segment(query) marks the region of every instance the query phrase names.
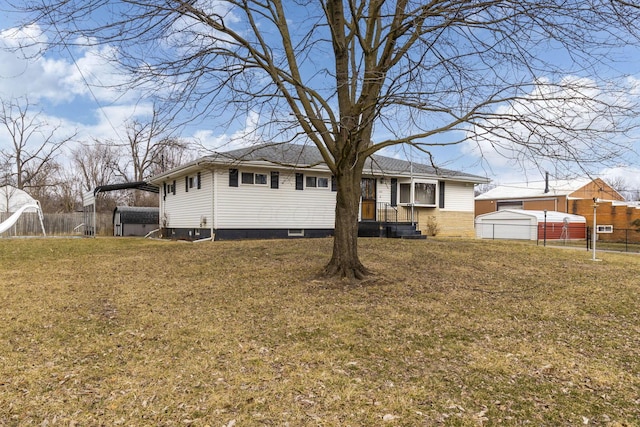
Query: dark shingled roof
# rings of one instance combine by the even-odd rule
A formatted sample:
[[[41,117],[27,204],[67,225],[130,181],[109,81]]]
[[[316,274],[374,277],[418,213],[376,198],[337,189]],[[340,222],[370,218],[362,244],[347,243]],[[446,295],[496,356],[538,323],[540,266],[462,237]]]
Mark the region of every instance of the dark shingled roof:
[[[219,153],[205,158],[211,161],[219,161],[225,159],[232,161],[263,161],[281,165],[310,167],[309,166],[323,165],[324,161],[318,149],[313,145],[303,145],[287,143],[280,143],[276,144],[265,144]],[[397,173],[406,175],[412,173],[444,177],[467,178],[484,181],[484,177],[464,173],[443,168],[437,168],[429,165],[378,155],[373,155],[365,162],[364,173],[370,172],[376,174],[391,175]]]

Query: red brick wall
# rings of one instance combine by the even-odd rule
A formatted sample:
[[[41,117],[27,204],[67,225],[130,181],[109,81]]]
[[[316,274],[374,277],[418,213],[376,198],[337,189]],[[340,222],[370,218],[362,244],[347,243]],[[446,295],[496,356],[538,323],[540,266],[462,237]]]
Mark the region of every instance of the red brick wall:
[[[608,234],[603,233],[598,235],[598,240],[615,241],[621,241],[640,242],[640,232],[634,231],[640,227],[632,225],[632,221],[640,220],[640,209],[632,207],[622,206],[613,206],[612,202],[599,202],[596,211],[596,220],[598,225],[613,225],[614,233]],[[593,226],[593,200],[569,200],[569,213],[585,216],[589,227]]]

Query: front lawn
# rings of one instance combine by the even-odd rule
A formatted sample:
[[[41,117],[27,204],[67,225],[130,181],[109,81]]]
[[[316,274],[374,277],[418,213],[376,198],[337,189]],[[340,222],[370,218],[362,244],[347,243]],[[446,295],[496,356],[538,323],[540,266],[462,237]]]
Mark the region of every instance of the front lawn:
[[[508,242],[445,240],[408,241],[363,238],[360,244],[361,259],[378,274],[358,286],[318,279],[317,274],[329,258],[331,239],[188,243],[129,239],[102,238],[94,239],[0,239],[0,425],[110,425],[279,426],[560,425],[640,425],[640,256],[602,252],[597,263],[586,250],[561,249]]]

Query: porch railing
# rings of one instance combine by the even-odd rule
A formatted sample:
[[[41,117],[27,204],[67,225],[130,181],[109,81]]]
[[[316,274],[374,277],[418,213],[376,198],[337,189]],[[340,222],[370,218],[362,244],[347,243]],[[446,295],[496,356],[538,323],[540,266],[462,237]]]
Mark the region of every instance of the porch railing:
[[[418,223],[418,209],[411,209],[411,205],[394,206],[388,203],[381,203],[377,203],[377,220],[381,222],[390,223],[411,223],[415,224]]]

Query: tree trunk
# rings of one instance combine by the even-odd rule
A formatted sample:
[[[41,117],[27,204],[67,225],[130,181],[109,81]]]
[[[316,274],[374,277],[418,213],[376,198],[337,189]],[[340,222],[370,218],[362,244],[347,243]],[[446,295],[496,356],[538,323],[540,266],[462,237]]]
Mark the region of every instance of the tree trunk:
[[[350,279],[362,279],[371,272],[359,261],[357,240],[358,236],[358,216],[361,191],[361,168],[347,168],[336,175],[337,193],[336,197],[335,220],[334,241],[332,258],[324,270],[325,277],[336,277]]]

